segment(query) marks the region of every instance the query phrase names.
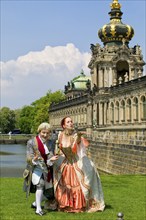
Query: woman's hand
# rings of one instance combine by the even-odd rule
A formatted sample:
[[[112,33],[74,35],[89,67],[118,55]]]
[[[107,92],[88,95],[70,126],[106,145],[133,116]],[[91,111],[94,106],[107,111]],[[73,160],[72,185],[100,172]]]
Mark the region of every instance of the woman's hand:
[[[56,155],[52,157],[51,156],[50,161],[56,161],[58,159],[58,155]]]
[[[78,132],[74,135],[74,139],[76,143],[80,143],[81,139],[81,137],[84,133],[85,135],[85,132]]]

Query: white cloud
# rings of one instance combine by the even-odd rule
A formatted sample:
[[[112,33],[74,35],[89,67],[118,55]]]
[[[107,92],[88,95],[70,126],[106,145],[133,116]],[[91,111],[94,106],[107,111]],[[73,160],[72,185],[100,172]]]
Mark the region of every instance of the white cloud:
[[[81,69],[83,69],[86,75],[89,75],[88,63],[89,63],[91,56],[89,53],[81,53],[74,45],[70,43],[65,46],[60,46],[54,47],[46,46],[43,51],[34,52],[30,52],[24,56],[18,57],[18,60],[11,60],[7,62],[1,62],[1,107],[6,106],[12,109],[20,108],[26,105],[30,105],[34,100],[38,99],[46,94],[49,89],[53,92],[60,89],[63,90],[65,85],[69,81],[75,77],[80,74]]]

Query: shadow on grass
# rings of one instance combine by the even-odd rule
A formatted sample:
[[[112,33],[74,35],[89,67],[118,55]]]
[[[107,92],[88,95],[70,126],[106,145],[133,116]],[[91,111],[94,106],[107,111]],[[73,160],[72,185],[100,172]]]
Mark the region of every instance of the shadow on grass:
[[[109,204],[105,204],[105,210],[108,209],[113,209],[113,207]]]

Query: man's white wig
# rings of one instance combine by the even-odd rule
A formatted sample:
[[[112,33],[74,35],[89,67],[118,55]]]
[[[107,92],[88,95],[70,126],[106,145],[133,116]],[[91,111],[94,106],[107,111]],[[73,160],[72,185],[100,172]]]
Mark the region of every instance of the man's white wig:
[[[38,134],[41,130],[46,129],[48,130],[51,131],[51,127],[49,123],[44,122],[40,124],[37,131],[38,131]]]

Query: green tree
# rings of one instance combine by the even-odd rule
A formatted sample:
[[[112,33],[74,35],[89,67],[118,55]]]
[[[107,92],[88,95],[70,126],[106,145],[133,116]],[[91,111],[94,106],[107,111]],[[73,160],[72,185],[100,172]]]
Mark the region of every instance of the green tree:
[[[34,118],[34,110],[33,106],[24,106],[21,110],[19,122],[20,130],[21,128],[22,133],[28,134],[32,133],[32,126]]]
[[[50,105],[53,103],[57,103],[65,99],[65,96],[63,92],[59,90],[53,93],[50,92],[52,91],[48,91],[48,92],[46,95],[35,101],[29,106],[24,106],[21,110],[17,110],[16,113],[17,117],[17,121],[16,121],[20,128],[23,134],[24,133],[26,134],[31,133],[36,133],[38,127],[40,123],[45,122],[49,122],[49,113],[48,115]]]
[[[19,122],[20,120],[21,109],[16,109],[14,110],[15,114],[15,128],[20,128]]]
[[[32,103],[32,107],[33,106],[35,110],[33,123],[32,127],[32,131],[35,132],[40,123],[45,122],[49,122],[49,113],[48,115],[49,108],[52,103],[57,103],[65,99],[65,96],[63,92],[59,90],[60,91],[57,91],[53,93],[52,94],[50,90],[44,97],[42,97],[34,102]]]
[[[0,129],[2,133],[8,133],[8,132],[13,130],[15,127],[15,122],[16,122],[15,118],[15,114],[14,110],[10,110],[8,107],[4,107],[0,109],[0,127],[1,127]]]

